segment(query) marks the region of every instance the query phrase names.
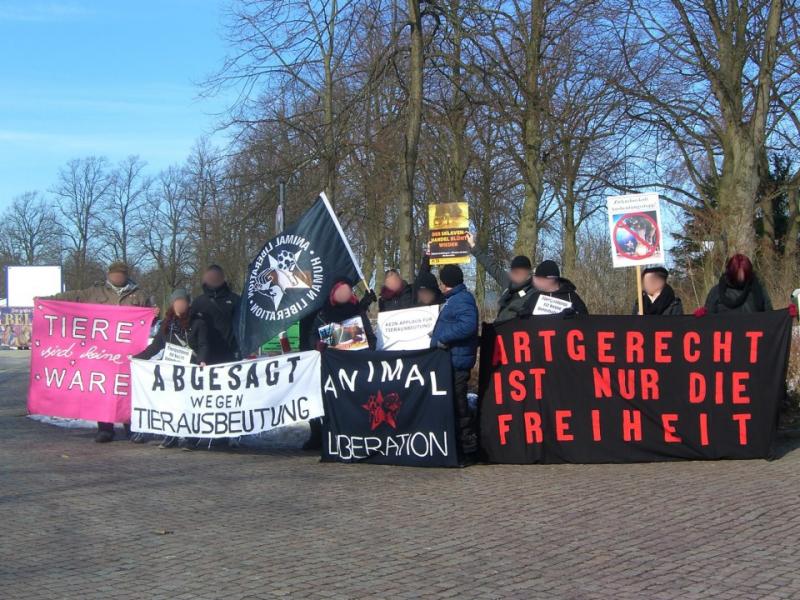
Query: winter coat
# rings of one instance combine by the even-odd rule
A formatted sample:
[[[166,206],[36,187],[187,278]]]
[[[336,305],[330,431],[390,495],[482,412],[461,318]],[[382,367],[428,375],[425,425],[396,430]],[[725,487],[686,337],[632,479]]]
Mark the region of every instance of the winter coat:
[[[379,308],[379,312],[385,312],[410,308],[414,307],[414,292],[412,286],[403,280],[401,289],[397,292],[393,292],[384,286],[381,290],[378,302]]]
[[[576,314],[580,314],[589,315],[588,309],[576,290],[575,285],[567,279],[558,277],[559,287],[557,291],[551,293],[541,292],[535,289],[528,298],[524,313],[526,315],[531,315],[540,296],[545,295],[567,301],[572,303],[572,308]]]
[[[360,317],[362,321],[367,339],[370,349],[375,349],[376,345],[376,337],[374,333],[367,313],[360,307],[358,303],[349,303],[332,305],[329,300],[325,304],[318,312],[308,332],[308,339],[305,347],[309,349],[314,349],[320,340],[319,333],[319,328],[332,323],[341,323],[353,317]]]
[[[414,300],[414,306],[425,306],[418,300],[418,293],[421,286],[424,286],[433,291],[435,297],[431,305],[441,305],[444,301],[444,297],[440,290],[435,276],[431,273],[430,262],[430,257],[425,254],[420,265],[418,273],[413,286]]]
[[[141,359],[150,359],[161,351],[168,342],[180,346],[187,346],[194,351],[191,363],[209,363],[209,355],[208,332],[206,322],[199,316],[191,316],[188,330],[183,329],[176,318],[164,326],[163,322],[152,342],[141,352],[133,357]]]
[[[743,314],[769,311],[773,310],[771,300],[758,279],[755,277],[741,289],[731,286],[723,275],[718,284],[710,290],[705,303],[705,307],[710,314],[731,313]]]
[[[651,302],[647,294],[643,292],[643,296],[644,316],[660,315],[665,316],[679,316],[684,314],[682,303],[681,299],[675,295],[670,285],[665,285],[665,287],[656,299],[655,302]],[[637,315],[639,314],[638,302],[634,302],[632,314]]]
[[[431,347],[438,347],[440,343],[450,349],[452,366],[456,370],[471,370],[476,361],[478,342],[478,311],[474,296],[467,289],[464,284],[460,284],[445,294],[445,301],[431,335]]]
[[[494,323],[499,324],[530,313],[527,309],[528,300],[535,290],[531,279],[521,285],[513,284],[507,272],[484,252],[475,248],[473,254],[489,275],[503,287],[504,291],[498,301],[498,313]]]
[[[129,280],[128,284],[118,291],[108,281],[99,282],[88,288],[68,291],[51,296],[50,299],[82,303],[144,307],[153,306],[150,296],[142,291],[135,282]]]
[[[204,320],[207,327],[209,350],[209,365],[237,360],[238,346],[235,338],[234,317],[240,302],[240,296],[232,291],[226,282],[221,287],[215,290],[203,284],[203,293],[193,300],[191,307],[192,314]]]

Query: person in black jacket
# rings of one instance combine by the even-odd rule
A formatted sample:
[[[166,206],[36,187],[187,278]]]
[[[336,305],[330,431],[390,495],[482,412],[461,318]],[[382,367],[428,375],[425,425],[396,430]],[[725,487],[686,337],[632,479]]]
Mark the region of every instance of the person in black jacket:
[[[187,291],[183,289],[176,289],[170,296],[169,308],[152,342],[142,351],[133,357],[140,359],[151,359],[164,349],[167,343],[190,349],[192,353],[191,362],[202,367],[209,363],[209,349],[206,322],[190,312],[190,297]],[[190,440],[186,438],[165,437],[160,446],[165,449],[177,443],[179,447],[186,450],[190,449]],[[136,441],[145,441],[143,437]]]
[[[414,295],[412,286],[400,277],[400,273],[395,269],[390,269],[385,272],[384,283],[380,291],[378,300],[379,312],[385,312],[410,308],[414,306]]]
[[[232,291],[227,283],[223,269],[217,265],[210,265],[204,273],[202,284],[203,293],[195,298],[191,305],[192,315],[202,318],[207,327],[209,350],[209,364],[216,364],[235,361],[239,358],[238,346],[235,338],[234,315],[239,305],[240,299],[239,295]]]
[[[469,233],[467,239],[473,254],[484,269],[504,290],[498,301],[498,312],[494,323],[499,324],[530,313],[527,309],[528,298],[535,292],[532,279],[532,264],[528,257],[520,255],[513,258],[508,272],[495,261],[485,252],[477,247],[473,235]]]
[[[756,275],[751,260],[746,256],[739,253],[730,257],[727,262],[725,271],[720,278],[719,283],[710,290],[705,303],[705,312],[713,314],[724,313],[750,313],[771,311],[773,307],[770,299]]]
[[[572,307],[562,312],[574,314],[588,314],[588,310],[585,304],[577,292],[574,284],[566,278],[561,277],[558,265],[553,260],[546,260],[538,264],[534,272],[533,281],[535,291],[528,297],[525,314],[531,315],[541,295],[546,295],[570,302]]]
[[[662,266],[644,268],[642,276],[643,315],[683,315],[683,308],[681,300],[675,294],[674,290],[667,282],[669,274],[668,270]],[[638,301],[634,303],[632,314],[639,314]]]
[[[355,317],[360,317],[370,349],[375,349],[376,341],[367,312],[362,303],[360,303],[353,290],[353,284],[348,278],[338,278],[334,282],[326,302],[318,312],[307,333],[308,337],[304,346],[308,348],[315,348],[321,351],[327,347],[325,343],[320,340],[319,328],[334,323],[340,323]],[[311,419],[309,423],[311,430],[311,435],[303,446],[303,450],[320,450],[322,443],[322,419]]]
[[[414,306],[426,306],[441,305],[444,301],[444,297],[440,289],[438,280],[435,275],[431,272],[430,263],[430,257],[426,250],[416,278],[413,285],[414,295]]]

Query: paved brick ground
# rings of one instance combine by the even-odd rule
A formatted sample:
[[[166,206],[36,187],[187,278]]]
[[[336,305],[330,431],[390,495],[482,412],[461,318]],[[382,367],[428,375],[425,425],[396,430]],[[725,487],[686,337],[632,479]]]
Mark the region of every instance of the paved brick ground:
[[[0,354],[0,598],[234,598],[622,598],[800,598],[800,572],[798,563],[800,442],[783,440],[784,458],[774,461],[577,466],[478,466],[463,470],[434,470],[319,464],[314,456],[287,448],[186,453],[120,443],[94,445],[90,431],[58,428],[25,418],[27,355]]]

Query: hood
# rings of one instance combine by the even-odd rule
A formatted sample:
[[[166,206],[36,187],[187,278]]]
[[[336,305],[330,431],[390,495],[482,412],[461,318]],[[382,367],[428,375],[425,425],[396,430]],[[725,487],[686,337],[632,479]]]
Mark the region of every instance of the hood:
[[[226,280],[220,287],[215,289],[210,287],[205,284],[202,284],[202,288],[204,293],[212,297],[218,297],[224,295],[230,294],[230,288]]]

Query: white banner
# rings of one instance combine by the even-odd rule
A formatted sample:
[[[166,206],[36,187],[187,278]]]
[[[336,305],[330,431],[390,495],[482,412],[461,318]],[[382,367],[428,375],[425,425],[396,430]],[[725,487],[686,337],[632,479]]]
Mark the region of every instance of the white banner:
[[[216,438],[255,434],[278,427],[323,416],[320,382],[320,353],[311,351],[203,367],[160,361],[131,360],[132,395],[131,427],[133,431],[167,436]]]
[[[430,348],[430,335],[438,318],[440,305],[423,306],[406,309],[378,313],[377,344],[377,350],[414,350]]]
[[[534,315],[538,315],[559,314],[565,310],[571,308],[572,304],[571,302],[543,294],[540,294],[532,313]]]
[[[608,197],[607,206],[613,266],[622,267],[663,263],[665,258],[663,246],[659,196],[652,193]]]

